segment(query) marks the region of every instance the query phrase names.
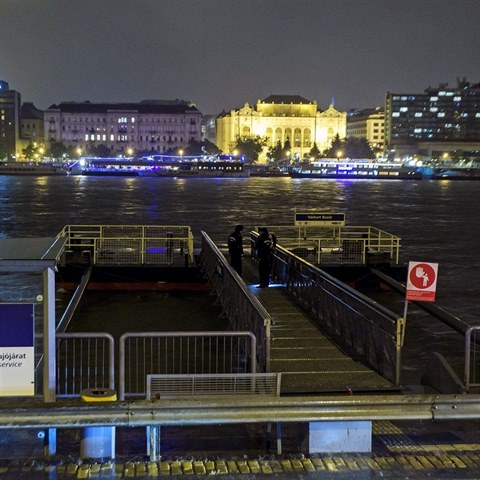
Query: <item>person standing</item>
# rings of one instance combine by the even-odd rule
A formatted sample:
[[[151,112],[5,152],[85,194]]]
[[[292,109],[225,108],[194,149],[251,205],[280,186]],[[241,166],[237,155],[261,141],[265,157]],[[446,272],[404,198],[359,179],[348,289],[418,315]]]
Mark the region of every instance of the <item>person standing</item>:
[[[269,233],[267,228],[259,228],[259,235],[255,243],[255,253],[259,263],[259,275],[260,281],[259,288],[265,288],[269,287],[273,256],[276,245],[276,239],[275,235]]]
[[[243,241],[241,233],[243,229],[243,225],[236,225],[234,231],[229,235],[228,240],[228,249],[230,256],[230,264],[241,277],[242,275],[242,257],[244,253],[243,248]]]

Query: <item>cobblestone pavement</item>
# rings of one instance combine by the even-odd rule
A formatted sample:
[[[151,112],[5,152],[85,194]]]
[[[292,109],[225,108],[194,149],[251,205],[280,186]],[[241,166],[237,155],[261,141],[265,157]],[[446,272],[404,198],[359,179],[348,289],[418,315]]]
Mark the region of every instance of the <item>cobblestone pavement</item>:
[[[259,453],[258,445],[250,449],[246,448],[247,455],[232,454],[231,449],[214,455],[192,454],[192,450],[183,455],[171,451],[158,462],[148,462],[143,455],[130,456],[121,453],[115,462],[91,463],[82,463],[70,454],[51,462],[38,458],[21,459],[5,459],[0,461],[0,480],[31,479],[35,480],[105,478],[117,479],[146,478],[187,475],[192,478],[220,475],[226,478],[317,478],[329,480],[390,479],[480,479],[480,431],[478,423],[429,424],[425,422],[403,424],[399,422],[380,421],[373,424],[372,454],[345,453],[308,455],[297,452],[280,455]],[[285,450],[290,450],[287,437]],[[140,437],[143,449],[144,432]],[[226,445],[227,440],[217,437],[222,442]],[[126,442],[120,434],[120,442]],[[170,437],[173,441],[178,432]]]

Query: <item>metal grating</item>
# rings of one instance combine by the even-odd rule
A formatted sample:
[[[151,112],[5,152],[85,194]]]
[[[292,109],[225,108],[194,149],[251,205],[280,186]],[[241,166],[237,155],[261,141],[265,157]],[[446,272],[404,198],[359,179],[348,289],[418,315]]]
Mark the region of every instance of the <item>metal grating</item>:
[[[281,373],[269,373],[265,374],[259,373],[257,374],[218,374],[168,375],[159,375],[153,374],[147,375],[147,399],[157,399],[167,397],[185,397],[201,395],[247,395],[280,396],[280,389]]]

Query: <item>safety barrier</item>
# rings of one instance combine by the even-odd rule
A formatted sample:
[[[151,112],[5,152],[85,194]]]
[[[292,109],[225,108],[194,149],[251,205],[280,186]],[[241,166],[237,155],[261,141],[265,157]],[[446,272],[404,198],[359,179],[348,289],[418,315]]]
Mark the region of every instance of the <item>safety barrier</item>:
[[[272,275],[278,283],[284,284],[289,295],[309,315],[322,331],[336,338],[337,343],[346,348],[365,365],[371,368],[396,385],[400,385],[401,345],[401,336],[403,329],[403,319],[384,307],[365,296],[277,244],[274,256]],[[253,245],[258,235],[256,232],[251,232],[250,240]]]
[[[270,329],[272,322],[272,318],[259,301],[248,289],[237,273],[229,264],[222,253],[205,232],[202,232],[202,247],[200,257],[200,261],[208,276],[210,281],[214,288],[223,307],[225,313],[235,331],[252,331],[257,340],[257,362],[259,371],[270,372]]]
[[[56,397],[79,397],[82,390],[92,388],[107,388],[114,389],[115,380],[114,353],[114,339],[109,333],[56,333]],[[37,367],[35,371],[35,385],[36,395],[41,395],[42,389],[42,369]],[[43,341],[43,335],[37,335],[36,339],[36,352],[41,352]]]
[[[478,351],[480,340],[477,336],[477,332],[480,332],[480,325],[476,326],[473,326],[467,329],[465,333],[465,350],[464,373],[464,383],[466,392],[469,392],[473,388],[480,389],[480,355]],[[472,342],[473,344],[473,353],[472,350]]]
[[[274,233],[279,244],[299,257],[303,258],[309,262],[320,265],[354,265],[365,264],[369,262],[387,261],[398,264],[400,251],[400,237],[396,236],[372,226],[347,226],[332,228],[313,226],[267,226],[270,233]]]
[[[189,226],[111,225],[66,225],[58,235],[67,238],[65,249],[68,259],[102,265],[180,265],[186,262],[190,264],[194,263],[193,242],[193,235]]]
[[[147,390],[147,374],[184,374],[239,373],[256,372],[256,338],[251,332],[127,332],[120,337],[119,352],[119,400],[129,397],[140,397],[145,398]]]

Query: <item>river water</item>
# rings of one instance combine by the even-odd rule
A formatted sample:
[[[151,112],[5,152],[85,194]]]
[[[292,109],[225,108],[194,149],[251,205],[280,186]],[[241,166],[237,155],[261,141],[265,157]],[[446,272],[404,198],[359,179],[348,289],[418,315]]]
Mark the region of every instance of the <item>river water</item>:
[[[293,225],[294,209],[345,213],[347,225],[372,225],[402,238],[401,262],[420,261],[439,263],[436,303],[468,323],[480,325],[480,181],[395,181],[269,178],[211,179],[92,177],[73,176],[63,177],[26,177],[0,176],[0,238],[54,236],[67,224],[135,224],[190,225],[198,242],[203,229],[214,239],[223,242],[235,224],[240,223],[247,229],[260,225]],[[433,349],[438,342],[447,340],[446,353],[450,348],[447,341],[453,332],[438,322],[421,315],[407,329],[407,338],[420,335],[423,343]],[[460,359],[462,339],[457,339],[455,348]],[[395,307],[401,312],[403,301],[397,300]]]

